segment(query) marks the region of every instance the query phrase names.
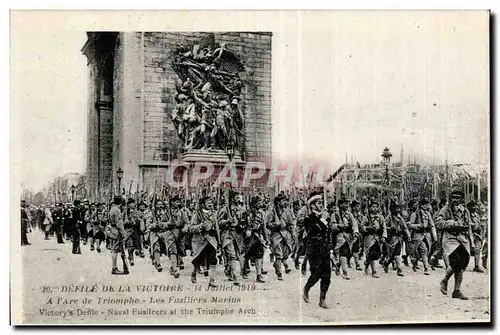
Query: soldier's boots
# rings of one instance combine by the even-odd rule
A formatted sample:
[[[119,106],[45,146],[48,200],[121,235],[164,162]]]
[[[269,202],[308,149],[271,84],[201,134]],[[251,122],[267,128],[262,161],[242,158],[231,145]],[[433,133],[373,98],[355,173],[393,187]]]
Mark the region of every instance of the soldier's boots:
[[[212,277],[210,277],[209,282],[209,287],[217,287],[217,285],[215,283],[215,279]]]
[[[308,303],[310,302],[309,297],[309,290],[305,288],[304,288],[303,292],[302,297],[304,301],[304,302]]]
[[[111,274],[116,275],[122,275],[125,273],[121,271],[117,268],[113,268],[111,272]]]
[[[90,246],[90,250],[93,251],[95,250],[95,248],[93,244]]]
[[[319,306],[324,309],[330,309],[330,307],[326,302],[326,292],[320,292],[320,299]]]
[[[403,264],[408,267],[409,267],[408,256],[404,256],[402,257],[403,259]]]
[[[443,280],[440,283],[440,290],[443,295],[447,295],[448,283],[447,281]]]
[[[283,262],[285,270],[285,273],[288,274],[292,271],[289,267],[287,263],[285,262]]]
[[[130,274],[129,273],[128,267],[124,266],[123,274],[126,275]]]
[[[404,274],[401,268],[397,268],[396,272],[397,270],[397,275],[401,277],[404,277]]]
[[[454,290],[452,294],[452,298],[454,298],[462,300],[469,300],[469,298],[464,295],[461,291],[457,290]]]
[[[153,264],[155,268],[158,272],[162,272],[162,267],[160,263],[158,262],[154,262],[154,264]]]
[[[171,267],[170,270],[170,274],[175,278],[179,278],[180,275],[176,268]]]
[[[479,266],[475,266],[473,270],[473,272],[484,273],[485,273],[485,269],[482,266],[478,265]]]
[[[196,274],[196,270],[192,272],[191,275],[191,281],[194,285],[197,281]]]
[[[262,275],[258,274],[260,275],[257,275],[256,282],[261,283],[265,283],[265,280],[264,280]]]

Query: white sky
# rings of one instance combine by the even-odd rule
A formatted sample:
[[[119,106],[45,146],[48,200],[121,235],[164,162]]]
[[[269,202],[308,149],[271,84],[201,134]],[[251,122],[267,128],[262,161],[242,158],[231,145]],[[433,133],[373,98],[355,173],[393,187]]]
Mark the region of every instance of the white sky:
[[[489,78],[488,57],[488,15],[477,12],[421,13],[417,12],[395,13],[342,12],[329,14],[307,13],[282,23],[276,16],[273,44],[273,148],[276,156],[293,157],[299,154],[326,159],[338,165],[344,161],[346,153],[362,163],[377,162],[385,145],[390,147],[395,160],[399,160],[400,147],[404,142],[406,162],[408,155],[417,156],[417,161],[433,162],[435,144],[436,160],[439,164],[447,157],[451,163],[461,162],[486,165],[488,161]],[[34,29],[23,28],[22,19],[11,42],[16,66],[12,68],[12,92],[21,92],[13,97],[13,113],[20,114],[22,150],[22,182],[39,189],[58,173],[85,172],[87,88],[86,58],[79,52],[86,39],[85,30],[76,30],[70,26],[31,25]]]

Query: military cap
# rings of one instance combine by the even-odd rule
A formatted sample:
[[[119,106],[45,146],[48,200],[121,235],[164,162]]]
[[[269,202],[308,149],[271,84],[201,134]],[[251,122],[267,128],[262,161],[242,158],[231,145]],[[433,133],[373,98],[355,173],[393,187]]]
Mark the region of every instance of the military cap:
[[[135,204],[135,200],[132,198],[130,199],[128,199],[127,205]]]
[[[410,207],[416,204],[418,204],[418,203],[417,199],[411,199],[408,204]]]
[[[452,193],[451,191],[450,198],[459,199],[463,199],[464,197],[464,193],[460,190],[454,190]]]
[[[73,203],[74,205],[75,206],[81,205],[79,204],[81,203],[80,200],[76,199],[76,201],[75,199]]]
[[[61,202],[57,204],[59,205],[57,206],[62,207],[63,205],[63,203]]]
[[[256,195],[252,197],[250,201],[250,205],[253,206],[257,205],[261,200],[261,197],[258,195]]]
[[[339,205],[344,204],[349,202],[345,197],[341,197],[338,202]]]
[[[169,199],[171,201],[169,202],[179,201],[182,199],[177,195],[175,195],[173,196]]]
[[[420,200],[420,205],[428,205],[430,202],[428,198],[425,197]]]
[[[361,204],[360,203],[360,202],[356,200],[352,200],[351,202],[351,206],[354,207]]]
[[[275,202],[278,202],[283,200],[287,200],[287,198],[285,194],[283,193],[281,193],[277,195],[274,199]]]
[[[322,195],[318,192],[312,192],[309,197],[307,203],[310,204],[315,203],[313,202],[321,201],[323,199]]]

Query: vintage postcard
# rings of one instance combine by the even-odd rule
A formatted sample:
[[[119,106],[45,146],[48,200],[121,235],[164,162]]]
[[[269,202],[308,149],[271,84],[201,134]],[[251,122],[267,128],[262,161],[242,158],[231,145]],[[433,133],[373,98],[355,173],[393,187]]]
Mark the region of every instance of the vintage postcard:
[[[486,11],[81,11],[11,11],[11,115],[12,122],[11,323],[16,325],[103,324],[189,325],[338,325],[424,323],[486,323],[491,321],[490,242],[490,48],[489,43],[490,13]]]

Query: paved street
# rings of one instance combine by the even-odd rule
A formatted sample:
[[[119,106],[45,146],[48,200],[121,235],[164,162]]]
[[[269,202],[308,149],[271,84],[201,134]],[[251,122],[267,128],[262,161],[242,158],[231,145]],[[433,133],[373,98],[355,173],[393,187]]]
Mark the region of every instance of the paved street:
[[[221,267],[217,269],[217,281],[220,291],[206,292],[208,279],[198,274],[198,286],[190,283],[190,258],[186,258],[186,269],[182,271],[180,278],[174,279],[166,270],[158,274],[151,265],[148,257],[137,260],[129,276],[114,276],[110,275],[111,261],[108,250],[101,253],[90,252],[88,246],[82,246],[82,255],[72,255],[70,242],[60,246],[54,238],[47,242],[39,231],[28,234],[32,246],[22,247],[25,323],[151,323],[156,324],[215,323],[235,324],[242,323],[275,324],[290,323],[313,323],[324,322],[334,324],[389,322],[477,321],[490,319],[488,274],[466,272],[462,290],[472,300],[462,301],[451,298],[453,279],[449,283],[449,296],[444,296],[440,293],[438,284],[444,269],[438,269],[429,276],[424,276],[423,272],[413,273],[410,268],[404,267],[405,277],[397,277],[393,270],[386,274],[381,271],[381,278],[375,279],[351,268],[351,281],[344,280],[334,274],[327,299],[333,309],[323,310],[318,307],[319,284],[310,293],[311,303],[305,304],[299,295],[306,279],[295,269],[285,276],[285,282],[277,281],[266,253],[264,268],[269,271],[265,284],[254,284],[254,272],[239,290],[224,279]],[[90,290],[96,283],[96,292],[62,292],[69,290]],[[104,292],[111,286],[116,292]]]

